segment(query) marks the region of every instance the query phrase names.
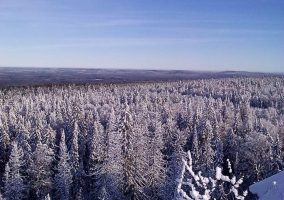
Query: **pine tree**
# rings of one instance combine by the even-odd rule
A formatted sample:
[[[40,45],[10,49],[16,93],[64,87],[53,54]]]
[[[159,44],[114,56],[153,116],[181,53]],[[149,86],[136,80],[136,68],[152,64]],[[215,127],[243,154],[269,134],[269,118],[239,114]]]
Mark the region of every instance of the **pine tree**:
[[[56,131],[53,129],[52,128],[49,123],[48,126],[47,124],[43,130],[44,135],[43,133],[42,136],[42,142],[43,144],[47,144],[50,148],[54,148],[55,147],[56,139]]]
[[[198,162],[200,158],[200,151],[199,142],[198,133],[196,127],[197,126],[194,126],[192,136],[192,141],[191,150],[193,158],[194,166],[196,167],[198,166]]]
[[[31,181],[30,182],[31,188],[35,193],[37,198],[40,199],[46,196],[51,191],[52,187],[52,182],[51,165],[53,161],[54,157],[54,155],[53,150],[49,148],[46,144],[41,144],[43,143],[39,142],[36,147],[35,151],[33,152],[31,157],[32,159],[31,165],[29,166],[28,173],[30,177]]]
[[[279,172],[282,168],[283,167],[282,154],[282,143],[279,137],[279,135],[277,132],[276,137],[273,141],[272,139],[271,154],[271,164],[270,170],[272,174]]]
[[[235,167],[236,161],[237,147],[237,137],[234,133],[233,129],[231,128],[229,128],[226,135],[223,148],[224,155],[224,159],[227,160],[227,159],[231,161]],[[235,170],[235,169],[233,166],[233,170]]]
[[[214,161],[214,168],[218,167],[222,167],[221,166],[223,162],[223,156],[224,158],[223,149],[223,143],[220,137],[219,133],[216,133],[215,131],[212,141],[212,147],[215,152]]]
[[[65,133],[63,129],[61,131],[61,137],[59,149],[59,156],[58,154],[59,161],[57,167],[57,173],[55,176],[55,181],[56,189],[58,193],[58,198],[60,198],[62,200],[68,200],[70,197],[70,188],[72,183],[72,179],[71,166],[69,162],[69,154],[68,154],[66,145],[65,140]]]
[[[80,175],[79,168],[79,147],[78,142],[79,128],[78,123],[75,121],[72,133],[71,143],[70,152],[70,164],[72,168],[73,183],[72,186],[71,190],[72,192],[72,197],[74,197],[78,191],[80,182],[80,178],[83,178],[78,175]]]
[[[209,121],[207,120],[205,123],[205,124],[201,137],[201,150],[202,154],[200,162],[201,166],[201,171],[205,174],[210,176],[212,174],[212,170],[214,169],[213,163],[214,165],[214,155],[215,155],[214,151],[212,147],[212,143],[213,135],[212,127]]]
[[[111,197],[115,199],[121,199],[122,195],[119,189],[122,184],[123,186],[122,173],[122,162],[121,149],[122,135],[118,133],[117,128],[117,121],[114,110],[112,107],[108,120],[104,138],[105,156],[101,168],[100,172],[99,185],[101,186],[100,190],[99,195],[101,199],[103,198],[107,199]]]
[[[122,113],[121,116],[118,126],[118,131],[122,136],[122,144],[123,174],[123,179],[124,183],[123,190],[124,194],[128,194],[134,192],[131,190],[133,190],[132,186],[134,177],[132,176],[134,175],[132,171],[133,167],[133,161],[131,158],[131,153],[133,152],[133,148],[130,138],[131,140],[132,128],[132,119],[130,114],[128,105],[126,105],[125,112]]]
[[[183,134],[179,131],[178,131],[173,119],[169,119],[167,123],[164,127],[164,132],[166,133],[164,150],[166,158],[167,163],[166,164],[167,168],[166,169],[166,173],[167,177],[166,182],[166,191],[168,191],[167,199],[171,199],[176,191],[174,186],[177,178],[178,178],[178,173],[181,167],[181,160],[184,155],[184,147],[186,143],[186,140]]]
[[[149,197],[152,199],[158,199],[164,197],[166,192],[164,186],[165,188],[166,173],[165,169],[166,163],[164,159],[164,155],[162,153],[163,147],[164,149],[164,144],[161,124],[159,122],[155,122],[155,128],[153,131],[149,131],[148,138],[147,136],[147,141],[148,141],[146,145],[147,149],[146,154],[148,162],[148,167],[146,179],[147,179],[147,185],[149,188]]]
[[[233,130],[236,135],[241,136],[242,134],[242,129],[241,127],[242,123],[240,115],[239,109],[235,108],[234,113],[234,119],[233,126]]]
[[[16,142],[12,142],[11,147],[12,145],[12,149],[10,157],[5,169],[5,179],[4,183],[5,185],[4,189],[5,193],[5,196],[7,200],[15,200],[22,199],[24,196],[24,192],[26,188],[24,184],[24,180],[22,174],[22,168],[24,164],[24,160],[23,151],[18,145]]]
[[[246,137],[244,136],[252,131],[252,115],[249,103],[248,101],[243,100],[240,105],[240,115],[242,122],[241,136],[244,137]]]
[[[197,107],[195,109],[195,113],[194,113],[192,121],[193,121],[192,124],[192,126],[198,125],[200,122],[202,113],[201,109],[197,104]],[[193,128],[194,127],[190,128],[193,129]]]
[[[90,193],[90,198],[95,198],[95,197],[100,189],[101,186],[98,180],[100,179],[101,172],[101,168],[104,161],[103,134],[103,128],[101,124],[97,121],[95,121],[93,125],[93,129],[90,134],[89,138],[88,147],[89,154],[88,163],[88,168],[87,172],[88,176],[88,181]]]
[[[129,109],[128,105],[125,105],[125,110],[122,114],[119,122],[118,131],[122,136],[122,155],[123,177],[123,192],[126,197],[130,199],[142,199],[146,198],[143,189],[144,184],[145,184],[142,172],[138,170],[136,161],[139,161],[139,152],[135,151],[138,146],[133,143],[136,142],[140,142],[134,140],[140,138],[135,138],[135,128],[133,127],[133,123],[131,115]],[[141,131],[142,127],[135,127],[139,129],[136,129]],[[140,134],[136,132],[137,136]],[[142,164],[140,159],[140,164]]]
[[[5,169],[6,162],[8,162],[9,155],[10,137],[6,130],[5,130],[4,126],[1,121],[1,118],[0,120],[0,153],[1,151],[0,158],[0,176],[1,176]]]

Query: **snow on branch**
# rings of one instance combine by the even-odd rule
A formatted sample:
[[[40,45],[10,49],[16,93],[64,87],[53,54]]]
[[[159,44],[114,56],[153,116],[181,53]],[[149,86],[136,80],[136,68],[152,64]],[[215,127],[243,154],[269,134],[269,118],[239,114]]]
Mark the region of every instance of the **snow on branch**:
[[[231,178],[222,174],[222,170],[220,167],[216,167],[215,178],[209,177],[205,177],[201,175],[201,172],[195,173],[192,168],[192,159],[190,151],[188,151],[188,161],[182,159],[183,164],[181,173],[180,178],[176,181],[178,181],[177,191],[178,195],[177,199],[194,200],[207,200],[214,199],[213,194],[219,187],[216,186],[221,186],[226,182],[230,184],[229,193],[225,195],[233,195],[237,199],[244,200],[247,194],[247,191],[243,192],[243,194],[239,194],[238,190],[243,181],[243,179],[236,180],[236,176],[231,176]],[[227,160],[228,163],[229,173],[232,174],[231,164],[229,160]],[[183,189],[183,185],[185,188],[187,189]]]

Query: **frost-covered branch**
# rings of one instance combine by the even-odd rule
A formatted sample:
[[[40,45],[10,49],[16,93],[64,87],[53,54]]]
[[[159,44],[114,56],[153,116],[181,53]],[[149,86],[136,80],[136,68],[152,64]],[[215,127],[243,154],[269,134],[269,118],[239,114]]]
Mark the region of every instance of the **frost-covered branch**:
[[[232,194],[237,199],[244,200],[247,194],[247,191],[243,192],[243,194],[239,194],[238,190],[243,181],[243,179],[236,180],[235,176],[230,177],[222,174],[222,170],[220,167],[216,167],[215,178],[209,177],[205,177],[201,175],[201,172],[195,173],[192,168],[192,159],[190,151],[188,151],[188,161],[182,160],[183,164],[181,174],[178,180],[178,184],[177,189],[178,195],[177,199],[196,200],[205,200],[214,199],[213,194],[218,187],[216,186],[222,186],[222,184],[226,182],[230,184],[229,194],[226,195]],[[232,173],[231,165],[228,159],[227,161],[230,174]],[[184,185],[186,189],[182,189]],[[188,173],[189,177],[186,177]]]

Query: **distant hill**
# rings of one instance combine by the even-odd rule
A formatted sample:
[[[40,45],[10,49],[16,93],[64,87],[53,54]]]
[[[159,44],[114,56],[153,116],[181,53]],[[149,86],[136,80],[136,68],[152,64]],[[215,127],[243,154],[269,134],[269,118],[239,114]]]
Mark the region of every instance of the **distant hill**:
[[[258,77],[270,75],[280,76],[280,74],[271,74],[250,72],[238,71],[224,71],[220,72],[202,71],[173,70],[137,70],[115,69],[106,69],[62,68],[34,68],[0,67],[0,87],[15,86],[29,86],[40,85],[63,84],[74,84],[97,83],[121,83],[145,81],[165,81],[186,80],[199,79],[216,78],[239,77]]]

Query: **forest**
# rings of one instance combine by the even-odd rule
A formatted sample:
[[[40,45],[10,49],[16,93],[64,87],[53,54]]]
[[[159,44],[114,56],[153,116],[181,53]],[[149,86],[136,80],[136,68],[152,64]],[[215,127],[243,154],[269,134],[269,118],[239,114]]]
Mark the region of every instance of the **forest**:
[[[258,77],[205,79],[186,81],[151,82],[147,83],[66,85],[0,88],[0,199],[12,200],[27,199],[49,199],[124,200],[149,199],[160,200],[187,199],[179,193],[181,186],[191,199],[195,199],[192,192],[194,188],[191,184],[182,186],[181,181],[186,166],[205,177],[214,177],[216,168],[220,177],[228,177],[242,180],[242,184],[237,188],[240,193],[248,190],[248,186],[274,174],[283,169],[284,111],[284,77]],[[211,199],[236,199],[230,191],[226,192],[228,188],[227,184],[222,184],[210,195]],[[189,157],[189,153],[192,166],[188,167],[183,161]],[[253,195],[249,193],[245,199],[255,199]],[[195,189],[202,194],[204,189]]]

